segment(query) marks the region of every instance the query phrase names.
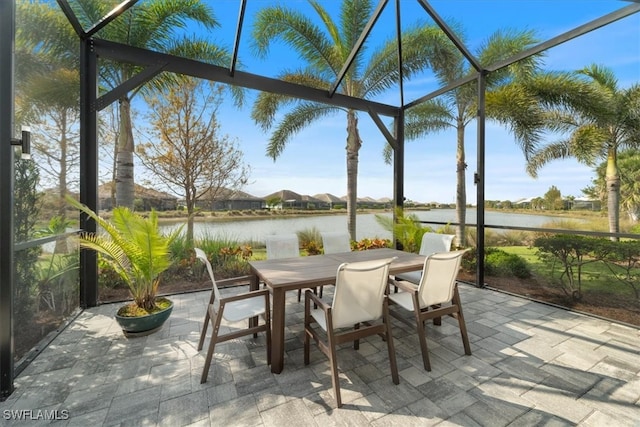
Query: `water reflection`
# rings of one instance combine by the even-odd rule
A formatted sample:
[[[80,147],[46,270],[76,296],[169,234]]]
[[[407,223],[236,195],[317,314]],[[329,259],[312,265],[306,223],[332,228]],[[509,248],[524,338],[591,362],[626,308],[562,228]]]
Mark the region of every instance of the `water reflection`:
[[[330,215],[286,218],[241,218],[231,221],[199,221],[194,224],[194,234],[195,238],[207,237],[237,241],[263,241],[266,235],[296,232],[310,229],[314,227],[321,231],[328,230],[347,230],[347,216],[343,215]],[[553,216],[495,212],[485,212],[485,223],[494,225],[509,226],[540,227],[559,218]],[[357,224],[356,229],[357,239],[378,237],[383,238],[391,238],[391,233],[381,227],[375,219],[375,215],[391,216],[390,212],[376,214],[367,213],[357,215]],[[411,211],[424,221],[447,222],[455,222],[456,214],[454,209],[436,209],[428,211]],[[476,209],[466,209],[467,224],[476,224]],[[167,232],[180,224],[162,225]]]

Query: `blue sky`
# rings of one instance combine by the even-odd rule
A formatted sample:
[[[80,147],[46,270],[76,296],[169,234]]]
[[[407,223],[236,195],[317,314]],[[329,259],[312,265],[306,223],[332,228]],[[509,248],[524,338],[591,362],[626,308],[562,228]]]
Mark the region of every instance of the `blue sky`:
[[[251,105],[256,93],[248,90],[246,105],[238,111],[229,99],[219,113],[222,132],[236,138],[252,170],[250,183],[243,190],[258,197],[283,189],[288,189],[303,194],[331,193],[340,197],[346,194],[346,119],[343,113],[314,123],[295,136],[275,162],[264,155],[269,135],[262,132],[250,119]],[[533,29],[541,40],[548,39],[632,3],[616,0],[441,0],[429,2],[443,18],[462,22],[468,47],[474,53],[495,29]],[[589,185],[593,175],[591,169],[568,160],[550,163],[539,171],[539,176],[536,180],[526,175],[523,155],[508,132],[494,123],[486,122],[486,179],[485,196],[487,200],[514,200],[543,195],[553,184],[566,196],[581,196],[581,189]],[[636,14],[547,51],[544,65],[547,70],[574,70],[593,63],[604,64],[616,72],[621,88],[640,81],[640,14]],[[406,141],[405,197],[416,201],[453,203],[455,198],[455,133],[448,132],[433,135],[422,141]],[[360,151],[358,197],[393,197],[393,168],[383,162],[382,152],[386,142],[367,114],[361,113],[359,122],[363,145]],[[274,76],[284,68],[295,68],[300,65],[284,45],[274,45],[266,59],[255,59],[250,48],[251,23],[257,9],[278,2],[263,0],[249,0],[239,55],[244,69],[257,74]],[[211,39],[231,48],[238,14],[239,0],[217,0],[209,2],[222,26]],[[467,180],[468,203],[475,203],[476,197],[473,175],[476,170],[476,126],[472,123],[466,130]],[[395,2],[389,1],[382,16],[370,36],[372,47],[394,34]],[[409,102],[438,88],[432,77],[426,73],[405,83],[405,102]],[[429,22],[429,17],[415,0],[401,0],[401,14],[404,25],[410,25],[418,21]],[[289,0],[279,2],[311,16],[310,8],[304,0]],[[396,89],[375,100],[395,105],[400,104]],[[337,20],[340,1],[327,0],[322,3]]]

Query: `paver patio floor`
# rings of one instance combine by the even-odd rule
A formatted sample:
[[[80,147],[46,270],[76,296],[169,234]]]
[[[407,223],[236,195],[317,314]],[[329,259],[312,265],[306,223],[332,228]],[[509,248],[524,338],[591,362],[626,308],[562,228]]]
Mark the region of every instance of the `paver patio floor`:
[[[162,330],[146,337],[126,339],[112,317],[118,306],[110,304],[83,311],[15,380],[16,390],[5,402],[0,402],[0,425],[44,425],[48,420],[10,420],[12,414],[34,417],[57,410],[60,419],[51,423],[62,426],[317,426],[338,425],[361,426],[421,426],[432,425],[489,426],[570,425],[595,426],[640,426],[640,329],[586,316],[495,291],[461,285],[461,296],[471,342],[472,356],[465,356],[455,319],[444,318],[441,326],[428,325],[427,333],[433,371],[425,372],[415,330],[394,319],[393,332],[401,384],[392,384],[385,344],[378,336],[363,340],[358,351],[345,344],[338,353],[344,407],[337,409],[333,397],[328,359],[312,345],[310,366],[303,365],[303,303],[297,303],[297,292],[291,292],[287,299],[285,362],[282,374],[272,374],[266,362],[265,336],[242,338],[218,345],[207,383],[199,384],[205,353],[196,349],[209,292],[174,295],[174,311]],[[222,292],[238,292],[237,287]]]

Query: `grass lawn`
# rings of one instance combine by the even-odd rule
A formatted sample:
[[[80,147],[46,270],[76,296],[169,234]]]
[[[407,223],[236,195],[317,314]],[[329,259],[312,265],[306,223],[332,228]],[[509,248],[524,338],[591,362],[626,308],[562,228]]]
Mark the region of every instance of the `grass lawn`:
[[[600,261],[583,264],[580,272],[581,284],[581,289],[583,293],[593,292],[624,296],[635,299],[635,295],[630,285],[624,283],[617,279],[615,276],[603,262]],[[515,254],[526,260],[535,276],[553,286],[561,287],[561,283],[560,278],[563,272],[564,267],[560,261],[553,266],[542,262],[539,257],[537,249],[526,246],[506,246],[498,248],[508,253]],[[578,267],[573,267],[576,284],[577,286],[577,279]],[[564,277],[565,284],[567,282],[566,277]]]

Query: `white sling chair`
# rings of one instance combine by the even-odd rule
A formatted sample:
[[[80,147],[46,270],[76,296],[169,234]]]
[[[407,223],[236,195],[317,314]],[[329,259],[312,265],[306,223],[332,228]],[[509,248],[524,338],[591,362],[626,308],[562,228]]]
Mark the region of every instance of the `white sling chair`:
[[[349,234],[345,232],[335,231],[324,231],[320,233],[322,238],[323,248],[325,254],[329,254],[349,252],[351,251],[351,243]]]
[[[385,295],[389,277],[389,265],[395,258],[351,263],[344,263],[338,267],[332,305],[328,304],[308,289],[305,293],[305,315],[304,364],[309,365],[310,338],[314,339],[321,351],[329,358],[332,372],[332,383],[338,408],[342,406],[336,354],[336,346],[353,340],[355,349],[359,349],[359,339],[372,335],[383,335],[386,341],[393,383],[398,384],[399,380],[388,310],[388,302]],[[312,299],[318,308],[312,308]],[[317,323],[317,328],[312,327],[312,323]],[[338,332],[341,328],[345,331]]]
[[[271,353],[270,299],[270,292],[266,289],[248,292],[237,295],[221,298],[213,273],[212,267],[204,251],[198,248],[194,248],[197,258],[205,264],[212,283],[212,290],[198,346],[198,351],[202,350],[209,321],[211,321],[213,330],[200,382],[205,384],[216,344],[250,334],[256,334],[262,331],[266,332],[267,361],[270,365]],[[249,321],[248,328],[228,333],[223,335],[219,335],[220,326],[223,319],[228,322],[233,323],[245,320]],[[258,317],[263,315],[266,323],[252,325],[251,319]]]
[[[351,250],[351,241],[348,233],[339,231],[324,231],[320,232],[322,240],[324,254],[332,254],[350,252]],[[323,288],[321,285],[318,293],[321,298],[323,294]]]
[[[423,364],[426,371],[431,370],[426,339],[425,321],[429,319],[438,319],[442,316],[447,315],[457,318],[466,354],[470,356],[471,352],[468,337],[457,286],[456,278],[460,268],[462,256],[469,249],[437,253],[428,255],[425,261],[420,281],[417,286],[409,282],[394,280],[391,282],[401,290],[397,293],[390,293],[388,297],[391,303],[398,305],[404,309],[413,312],[423,358]],[[402,316],[394,310],[390,310],[391,315],[408,324],[411,322]]]
[[[451,251],[450,250],[455,235],[442,234],[431,232],[426,232],[422,237],[419,253],[426,256],[435,253]],[[397,275],[396,279],[410,282],[414,284],[419,284],[422,271],[414,271]]]
[[[267,253],[267,259],[278,259],[296,257],[300,257],[300,250],[298,238],[294,232],[289,234],[285,234],[271,235],[267,236],[265,241]],[[302,290],[298,290],[298,301],[300,301]]]

